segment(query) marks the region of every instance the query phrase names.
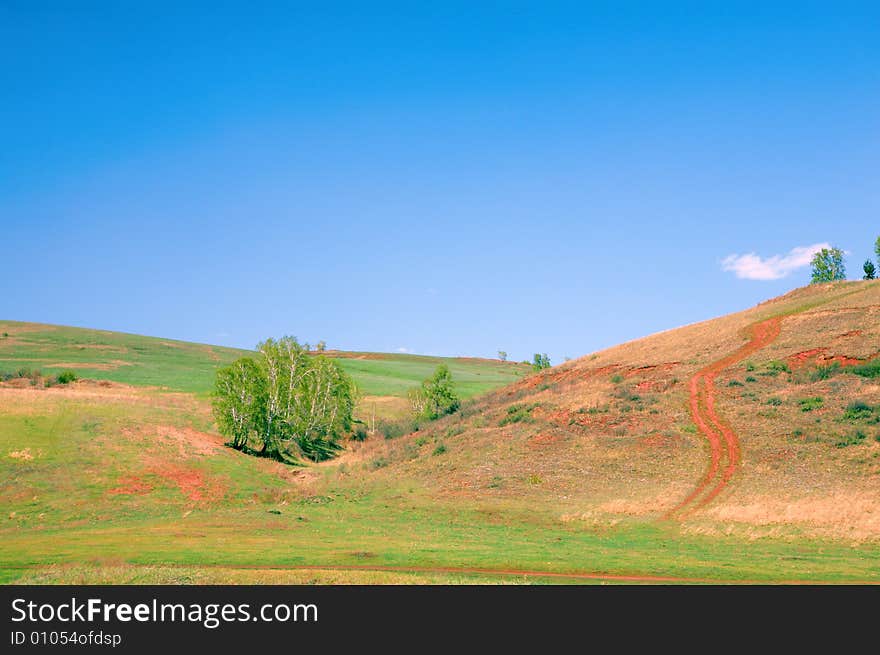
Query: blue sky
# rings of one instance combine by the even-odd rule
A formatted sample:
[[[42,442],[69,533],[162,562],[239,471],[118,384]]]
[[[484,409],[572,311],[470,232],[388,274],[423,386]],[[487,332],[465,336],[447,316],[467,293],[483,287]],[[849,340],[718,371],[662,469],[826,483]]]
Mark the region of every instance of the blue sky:
[[[654,332],[737,310],[809,282],[809,272],[794,249],[830,242],[847,250],[850,277],[856,279],[880,229],[880,4],[871,3],[633,3],[308,3],[182,3],[12,2],[0,1],[0,233],[5,271],[0,277],[0,318],[69,324],[247,347],[268,336],[292,335],[346,349],[491,356],[500,348],[519,360],[543,350],[556,362]]]

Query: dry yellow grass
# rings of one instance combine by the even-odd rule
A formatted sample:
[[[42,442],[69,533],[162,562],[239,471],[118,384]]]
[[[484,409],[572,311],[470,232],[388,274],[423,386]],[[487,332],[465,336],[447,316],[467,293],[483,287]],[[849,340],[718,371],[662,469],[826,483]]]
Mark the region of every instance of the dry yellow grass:
[[[490,394],[461,416],[450,417],[389,447],[378,455],[392,462],[379,475],[418,479],[440,497],[483,498],[557,510],[558,517],[614,517],[659,520],[697,484],[708,463],[706,439],[694,429],[688,406],[688,380],[700,369],[743,346],[749,325],[779,315],[782,329],[775,343],[722,372],[717,381],[717,411],[738,435],[742,458],[737,472],[722,493],[688,519],[696,525],[714,521],[863,539],[880,538],[880,442],[880,427],[861,426],[870,433],[863,443],[837,448],[832,435],[858,429],[841,419],[848,403],[858,399],[880,407],[880,391],[875,381],[848,374],[812,383],[807,372],[823,361],[875,358],[880,350],[880,283],[835,283],[801,289],[740,313],[657,334],[577,359]],[[806,362],[798,373],[767,371],[772,362],[796,362],[799,354],[821,348],[826,359]],[[825,408],[815,413],[800,411],[799,398],[822,396]],[[798,439],[794,433],[818,425],[829,434],[821,438]],[[448,453],[438,458],[413,457],[442,441]],[[526,406],[527,419],[501,426],[508,412]]]

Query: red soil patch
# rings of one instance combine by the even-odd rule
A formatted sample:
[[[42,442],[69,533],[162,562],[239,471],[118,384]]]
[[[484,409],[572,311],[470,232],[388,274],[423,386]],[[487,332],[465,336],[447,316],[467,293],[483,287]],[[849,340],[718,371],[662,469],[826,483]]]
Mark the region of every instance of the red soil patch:
[[[154,466],[150,471],[177,485],[182,493],[190,500],[198,502],[203,501],[214,501],[222,498],[226,490],[216,481],[206,482],[202,471],[167,463],[161,466]]]
[[[816,348],[810,350],[804,351],[791,356],[787,360],[789,365],[793,370],[805,367],[810,364],[821,366],[837,363],[843,367],[854,366],[862,364],[873,358],[863,359],[841,355],[827,355],[829,348]]]
[[[708,503],[722,491],[737,470],[740,457],[739,442],[736,434],[718,415],[715,409],[716,394],[715,379],[719,373],[773,342],[779,336],[782,318],[776,317],[751,325],[751,340],[735,351],[700,370],[691,379],[689,385],[690,399],[689,404],[692,418],[698,429],[708,440],[710,447],[710,460],[706,473],[693,491],[680,503],[667,513],[667,518],[691,506],[691,511]],[[722,459],[727,462],[722,471]]]
[[[648,365],[630,368],[629,370],[624,373],[624,377],[628,378],[633,376],[651,373],[657,371],[669,371],[678,366],[680,362],[668,362],[656,365]]]
[[[154,487],[147,483],[137,476],[121,476],[117,481],[120,486],[108,490],[108,495],[144,495],[150,493]]]

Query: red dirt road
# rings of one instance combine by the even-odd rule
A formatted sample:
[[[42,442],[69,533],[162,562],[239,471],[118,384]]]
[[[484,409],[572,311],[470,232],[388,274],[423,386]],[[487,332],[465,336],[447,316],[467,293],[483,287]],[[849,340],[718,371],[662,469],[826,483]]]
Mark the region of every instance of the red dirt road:
[[[716,397],[715,378],[719,373],[773,342],[780,334],[781,318],[775,317],[751,325],[751,340],[732,353],[710,364],[696,373],[689,383],[689,402],[692,419],[699,430],[708,440],[710,447],[710,461],[706,473],[693,491],[680,503],[666,514],[666,519],[677,515],[681,518],[707,504],[723,490],[738,468],[740,457],[739,440],[732,428],[717,414],[715,405]]]

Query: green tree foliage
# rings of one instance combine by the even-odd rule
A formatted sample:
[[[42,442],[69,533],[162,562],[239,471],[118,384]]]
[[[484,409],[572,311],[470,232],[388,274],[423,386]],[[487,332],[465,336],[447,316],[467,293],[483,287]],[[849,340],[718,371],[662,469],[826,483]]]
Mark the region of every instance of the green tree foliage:
[[[78,378],[75,372],[71,370],[63,370],[57,377],[58,383],[64,385],[76,381]]]
[[[266,391],[265,379],[257,363],[252,358],[240,358],[228,366],[217,370],[213,405],[214,415],[221,433],[230,438],[232,447],[238,450],[243,450],[247,448],[251,439],[263,433],[265,429],[265,413]]]
[[[846,280],[846,274],[844,262],[844,256],[842,250],[838,248],[824,248],[815,254],[811,262],[812,272],[812,283],[814,284],[842,280]]]
[[[876,275],[876,269],[874,263],[870,260],[866,260],[863,266],[864,275],[863,280],[871,280],[875,279]]]
[[[415,415],[432,420],[457,411],[460,406],[460,400],[454,390],[452,377],[448,367],[444,364],[437,367],[433,376],[423,381],[421,387],[409,391],[409,399]]]
[[[248,450],[252,442],[260,448],[260,454],[281,461],[302,456],[315,461],[327,459],[340,449],[339,440],[352,429],[354,409],[357,401],[357,390],[351,378],[334,362],[322,356],[310,357],[305,347],[291,336],[276,340],[269,339],[257,345],[258,359],[243,358],[218,371],[213,398],[214,414],[221,432],[230,438],[232,446],[241,450]]]
[[[506,351],[500,350],[497,353],[499,358],[502,362],[506,362],[508,357],[508,353]]]
[[[532,360],[531,365],[535,371],[539,371],[550,367],[551,365],[549,357],[546,353],[542,354],[535,353]]]
[[[878,236],[875,242],[874,248],[876,256],[878,263],[880,263],[880,236]]]

